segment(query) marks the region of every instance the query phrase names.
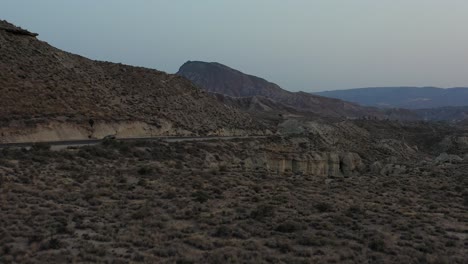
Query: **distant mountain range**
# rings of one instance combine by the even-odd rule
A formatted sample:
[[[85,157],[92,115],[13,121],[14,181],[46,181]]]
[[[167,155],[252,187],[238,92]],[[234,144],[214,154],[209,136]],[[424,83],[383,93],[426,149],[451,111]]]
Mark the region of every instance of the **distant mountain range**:
[[[349,101],[365,106],[371,106],[385,108],[427,109],[428,108],[449,107],[468,106],[468,88],[451,88],[447,89],[431,87],[382,87],[380,88],[361,88],[345,90],[339,90],[319,92],[312,94],[333,98]]]
[[[427,87],[422,88],[410,87],[362,88],[358,89],[330,91],[311,94],[303,92],[290,92],[273,83],[258,77],[250,75],[216,62],[189,61],[181,66],[177,74],[188,79],[201,88],[215,95],[217,99],[227,105],[255,114],[268,112],[294,115],[321,116],[325,117],[372,118],[400,120],[412,120],[441,121],[460,122],[468,119],[468,88],[458,88],[446,89]]]

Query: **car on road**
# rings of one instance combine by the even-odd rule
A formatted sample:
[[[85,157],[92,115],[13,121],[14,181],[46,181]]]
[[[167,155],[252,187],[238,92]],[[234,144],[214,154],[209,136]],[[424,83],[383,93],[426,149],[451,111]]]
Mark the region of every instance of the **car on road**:
[[[114,135],[108,135],[104,137],[103,140],[115,140],[116,138],[116,136]]]

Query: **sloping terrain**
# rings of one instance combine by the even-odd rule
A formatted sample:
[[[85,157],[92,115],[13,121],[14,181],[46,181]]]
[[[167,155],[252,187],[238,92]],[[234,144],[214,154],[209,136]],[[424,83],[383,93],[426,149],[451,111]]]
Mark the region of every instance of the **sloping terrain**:
[[[35,38],[34,34],[15,27],[5,21],[0,21],[0,129],[2,142],[28,140],[36,140],[79,139],[91,137],[101,137],[107,134],[115,134],[128,137],[159,135],[201,135],[216,134],[225,135],[236,134],[261,133],[266,128],[256,122],[248,115],[221,103],[198,88],[184,78],[155,70],[112,63],[95,61],[59,50]]]
[[[468,88],[454,88],[446,89],[431,87],[382,87],[380,88],[363,88],[343,90],[327,91],[314,93],[314,94],[348,101],[367,106],[383,107],[388,108],[400,108],[415,109],[434,108],[452,106],[468,106]]]
[[[196,61],[189,61],[181,66],[177,74],[185,77],[207,91],[234,97],[250,97],[259,96],[267,98],[300,111],[310,112],[324,116],[337,117],[355,117],[370,116],[383,117],[382,113],[373,108],[363,107],[356,104],[309,94],[304,92],[290,92],[283,89],[277,85],[255,76],[245,74],[239,71],[218,63],[211,63]]]

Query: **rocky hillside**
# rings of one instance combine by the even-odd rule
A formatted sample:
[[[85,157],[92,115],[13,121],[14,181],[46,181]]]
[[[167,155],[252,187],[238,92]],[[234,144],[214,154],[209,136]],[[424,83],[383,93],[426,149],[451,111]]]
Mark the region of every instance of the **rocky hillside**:
[[[177,74],[185,77],[207,91],[226,95],[234,97],[250,97],[259,96],[267,98],[300,111],[311,112],[325,116],[340,117],[382,116],[384,115],[375,109],[364,107],[351,103],[335,99],[331,99],[302,92],[290,92],[283,89],[276,84],[267,81],[258,77],[246,74],[218,63],[211,63],[195,61],[187,61],[179,70]]]
[[[95,61],[57,49],[36,38],[37,34],[19,28],[5,21],[0,21],[0,109],[1,113],[0,122],[1,142],[79,139],[86,138],[98,138],[110,134],[128,137],[135,137],[159,135],[203,135],[218,134],[223,135],[261,133],[266,129],[248,115],[221,103],[198,88],[185,78],[150,69],[106,62]]]

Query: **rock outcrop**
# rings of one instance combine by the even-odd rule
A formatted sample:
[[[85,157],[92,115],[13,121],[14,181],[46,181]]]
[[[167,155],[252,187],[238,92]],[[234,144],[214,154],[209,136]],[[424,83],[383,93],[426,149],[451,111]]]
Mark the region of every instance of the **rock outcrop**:
[[[439,144],[439,148],[443,151],[451,152],[454,151],[467,151],[468,149],[468,136],[466,135],[453,135],[451,136],[446,136]]]
[[[287,173],[300,174],[319,176],[326,176],[335,177],[356,175],[364,170],[365,166],[359,155],[355,153],[345,152],[340,153],[332,152],[309,152],[302,154],[265,153],[264,155],[260,155],[249,157],[242,162],[245,169],[253,169],[260,168],[268,170],[272,173],[281,174]]]
[[[387,164],[381,169],[380,174],[383,176],[392,176],[405,174],[407,172],[407,168],[405,165],[393,164]]]
[[[0,20],[0,30],[3,30],[9,33],[11,33],[17,35],[29,36],[33,37],[37,37],[38,35],[37,33],[33,33],[29,31],[13,25],[13,24],[6,22],[8,21]]]
[[[457,155],[450,154],[444,153],[440,154],[435,160],[436,163],[447,163],[460,162],[464,160]]]

